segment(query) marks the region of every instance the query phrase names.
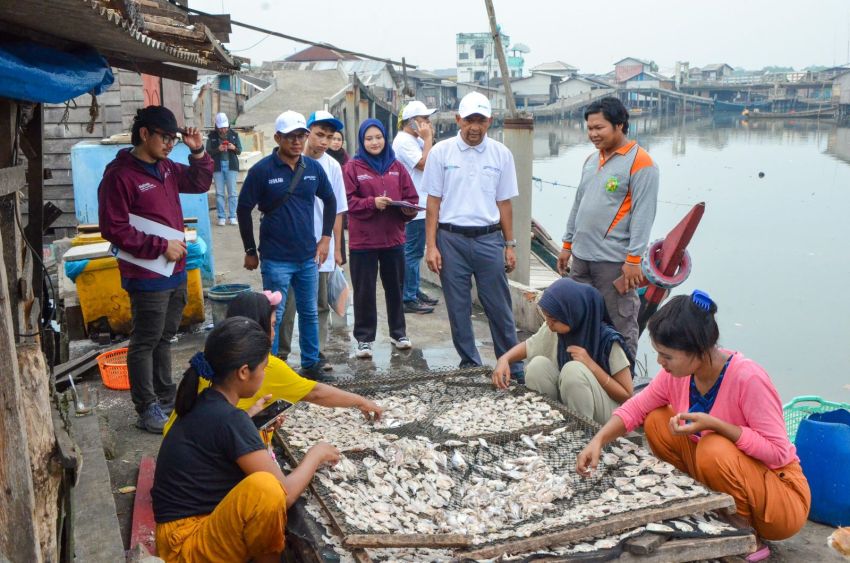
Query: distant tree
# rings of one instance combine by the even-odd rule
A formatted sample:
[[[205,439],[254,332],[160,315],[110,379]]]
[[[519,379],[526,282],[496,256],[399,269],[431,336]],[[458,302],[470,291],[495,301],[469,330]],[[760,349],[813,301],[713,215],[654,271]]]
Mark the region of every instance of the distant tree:
[[[794,68],[789,66],[765,66],[762,70],[763,72],[770,73],[794,72]]]
[[[803,69],[804,71],[813,72],[820,72],[827,69],[829,67],[821,65],[811,65],[804,68]]]
[[[649,64],[651,73],[652,72],[656,72],[659,70],[659,66],[657,64],[654,60],[651,60]]]

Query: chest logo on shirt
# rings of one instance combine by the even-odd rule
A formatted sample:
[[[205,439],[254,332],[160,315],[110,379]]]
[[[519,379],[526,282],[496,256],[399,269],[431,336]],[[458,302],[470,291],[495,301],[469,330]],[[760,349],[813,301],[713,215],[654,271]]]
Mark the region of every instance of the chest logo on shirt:
[[[619,180],[616,176],[612,176],[607,179],[605,184],[605,188],[607,192],[613,193],[618,189],[619,185]]]
[[[444,166],[444,170],[453,170],[460,169],[460,166],[452,164],[447,164]]]
[[[397,171],[390,171],[389,170],[388,175],[393,176],[399,176],[399,172]]]
[[[284,182],[284,178],[269,178],[268,183],[270,185],[280,184]]]
[[[491,172],[489,173],[499,174],[501,173],[501,169],[493,166],[486,165],[481,168],[486,172]]]
[[[303,179],[308,181],[310,180],[314,181],[317,180],[317,176],[313,175],[308,175],[310,176],[303,176]]]
[[[368,174],[361,174],[357,176],[357,180],[360,181],[371,180],[372,178],[372,176]]]
[[[157,187],[156,185],[152,183],[147,182],[137,186],[137,188],[140,192],[144,192],[148,191]]]

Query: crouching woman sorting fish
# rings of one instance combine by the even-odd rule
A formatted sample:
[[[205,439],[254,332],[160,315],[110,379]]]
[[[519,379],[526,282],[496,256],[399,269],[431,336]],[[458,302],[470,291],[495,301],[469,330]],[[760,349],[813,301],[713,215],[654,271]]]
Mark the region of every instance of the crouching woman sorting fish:
[[[597,466],[602,448],[609,442],[643,424],[650,447],[657,456],[715,490],[729,494],[735,499],[738,514],[754,528],[760,539],[781,540],[796,534],[805,524],[812,496],[793,447],[787,436],[780,398],[769,377],[759,365],[737,353],[717,347],[719,331],[715,318],[717,306],[704,292],[696,291],[690,296],[676,296],[649,320],[648,329],[662,369],[646,389],[623,404],[583,450],[577,460],[577,471],[584,476]],[[769,557],[769,549],[761,543],[748,560],[757,561]]]
[[[568,278],[562,278],[551,284],[544,292],[538,305],[546,322],[533,336],[515,346],[499,358],[492,376],[493,384],[499,388],[507,388],[510,380],[510,364],[528,358],[525,381],[527,387],[554,400],[559,400],[575,411],[602,424],[606,422],[617,407],[632,395],[632,359],[628,353],[623,336],[614,329],[608,317],[602,295],[592,286],[576,282]]]
[[[293,471],[285,476],[270,455],[248,413],[236,407],[239,399],[253,396],[262,384],[271,344],[268,334],[254,321],[243,317],[233,317],[216,326],[208,335],[204,352],[195,355],[178,388],[175,407],[179,417],[162,443],[158,456],[152,492],[158,554],[167,562],[230,561],[279,562],[284,543],[286,511],[304,490],[321,464],[338,462],[339,452],[327,443],[315,444]],[[210,380],[212,386],[197,394],[198,377]]]

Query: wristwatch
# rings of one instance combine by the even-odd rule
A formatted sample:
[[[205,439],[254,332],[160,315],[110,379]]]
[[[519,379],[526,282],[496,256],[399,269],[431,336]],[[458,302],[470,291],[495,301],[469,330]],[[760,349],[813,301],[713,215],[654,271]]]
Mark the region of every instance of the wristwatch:
[[[202,146],[195,149],[190,149],[190,153],[193,155],[197,155],[203,153],[205,150],[205,148],[202,144]]]
[[[513,239],[509,240],[505,240],[505,246],[508,247],[515,247],[517,246],[517,242],[516,239]]]

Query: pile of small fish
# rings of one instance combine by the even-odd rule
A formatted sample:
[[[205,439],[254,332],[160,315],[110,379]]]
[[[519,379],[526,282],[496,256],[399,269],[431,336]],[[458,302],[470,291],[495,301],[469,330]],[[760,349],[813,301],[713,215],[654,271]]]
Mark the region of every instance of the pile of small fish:
[[[372,422],[367,420],[358,409],[340,409],[328,408],[308,403],[302,403],[287,416],[283,428],[288,438],[289,445],[303,452],[319,441],[327,441],[342,451],[346,452],[367,450],[382,446],[397,438],[395,434],[372,431],[376,429],[391,429],[413,422],[427,416],[428,406],[416,396],[403,396],[385,395],[380,398],[380,404],[385,411],[381,420]]]
[[[502,432],[514,432],[528,427],[550,425],[554,425],[564,420],[563,415],[547,403],[540,394],[526,393],[521,394],[507,393],[497,394],[489,393],[484,395],[467,399],[456,403],[438,415],[433,421],[433,425],[457,436],[465,437]]]

